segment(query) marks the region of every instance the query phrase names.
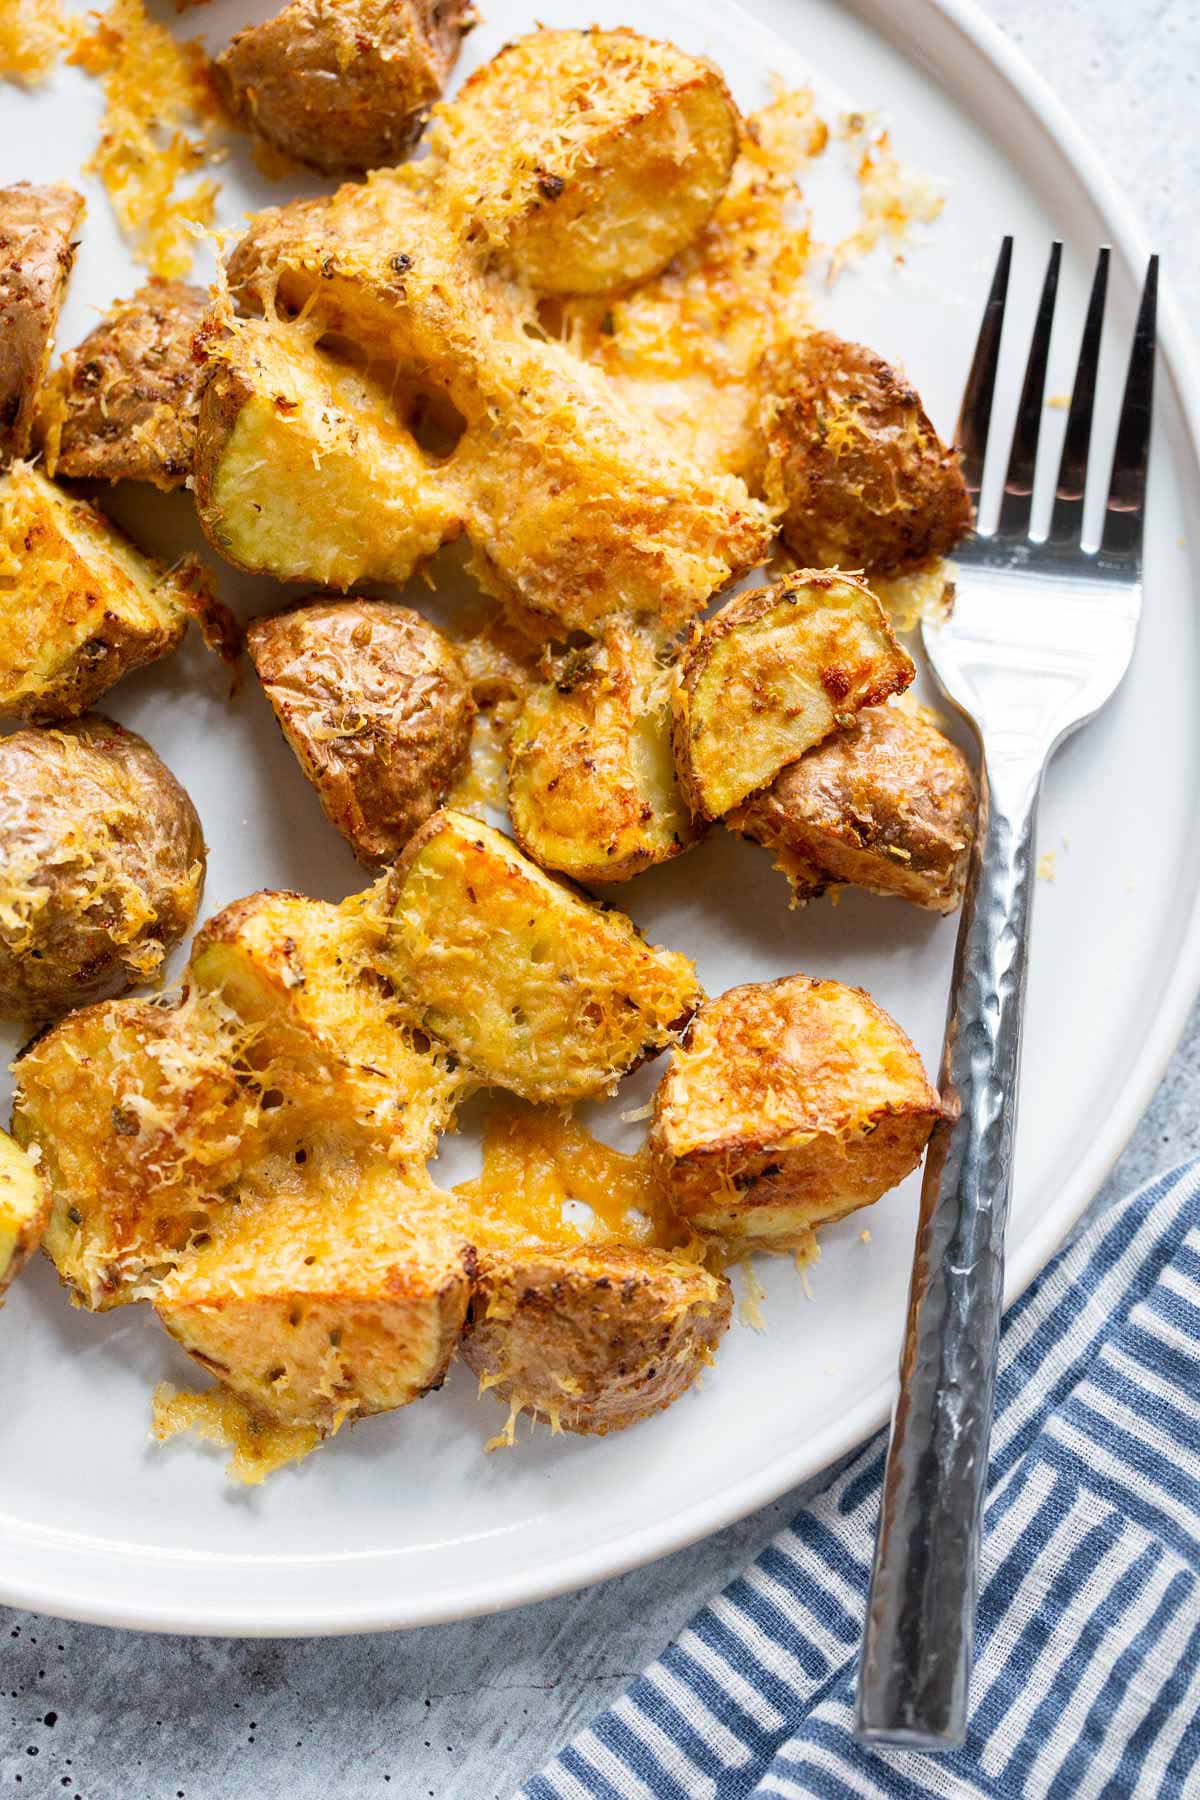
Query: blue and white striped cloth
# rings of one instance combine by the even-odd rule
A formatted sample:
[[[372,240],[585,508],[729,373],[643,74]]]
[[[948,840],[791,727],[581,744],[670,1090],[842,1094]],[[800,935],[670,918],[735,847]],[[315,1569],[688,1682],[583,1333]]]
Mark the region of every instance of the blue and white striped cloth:
[[[1200,1171],[1193,1164],[1162,1177],[1102,1217],[1053,1262],[1006,1316],[985,1521],[985,1542],[969,1735],[960,1752],[867,1751],[851,1735],[856,1665],[880,1490],[885,1440],[875,1439],[621,1697],[521,1791],[530,1800],[851,1800],[864,1796],[984,1796],[1015,1800],[1153,1800],[1200,1795]]]

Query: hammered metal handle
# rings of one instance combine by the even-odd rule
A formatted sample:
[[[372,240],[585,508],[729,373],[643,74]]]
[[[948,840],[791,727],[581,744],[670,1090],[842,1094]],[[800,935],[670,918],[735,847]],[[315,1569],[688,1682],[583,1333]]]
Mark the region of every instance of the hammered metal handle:
[[[981,811],[960,924],[940,1079],[946,1116],[934,1130],[927,1156],[897,1400],[888,1455],[858,1685],[857,1733],[870,1742],[947,1749],[963,1742],[974,1628],[981,1515],[986,1479],[1003,1294],[1003,1246],[1010,1191],[1032,881],[1031,857],[1042,760],[992,754],[981,779]]]

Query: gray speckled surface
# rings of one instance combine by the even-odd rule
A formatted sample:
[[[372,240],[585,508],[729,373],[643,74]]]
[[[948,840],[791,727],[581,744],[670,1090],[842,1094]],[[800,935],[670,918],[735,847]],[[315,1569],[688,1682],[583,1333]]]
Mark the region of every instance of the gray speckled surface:
[[[164,1639],[72,1625],[0,1610],[0,1794],[92,1800],[327,1800],[389,1793],[410,1800],[486,1800],[503,1795],[627,1682],[707,1597],[746,1562],[797,1507],[801,1491],[672,1559],[597,1588],[509,1615],[404,1635],[270,1643]],[[1200,69],[1200,24],[1193,0],[984,0],[985,9],[1043,70],[1105,154],[1167,259],[1170,278],[1188,314],[1200,304],[1200,244],[1192,211],[1200,164],[1194,125]],[[1200,1149],[1200,1032],[1195,1018],[1159,1092],[1106,1188],[1110,1196]]]

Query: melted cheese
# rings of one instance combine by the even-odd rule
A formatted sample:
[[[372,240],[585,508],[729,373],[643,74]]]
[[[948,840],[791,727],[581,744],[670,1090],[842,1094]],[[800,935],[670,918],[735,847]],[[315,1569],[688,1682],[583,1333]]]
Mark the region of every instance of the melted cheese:
[[[60,0],[6,0],[0,11],[0,77],[17,81],[26,86],[34,86],[43,81],[57,62],[67,38],[67,27]]]
[[[898,254],[914,224],[930,223],[941,214],[945,196],[926,175],[904,168],[891,145],[890,134],[871,115],[852,113],[843,120],[841,134],[857,155],[856,171],[860,195],[860,219],[858,227],[835,246],[829,276],[832,280],[852,258],[869,255],[885,237],[890,239]]]
[[[156,1442],[163,1443],[184,1432],[192,1431],[203,1441],[225,1448],[231,1455],[226,1471],[231,1480],[244,1485],[257,1485],[281,1467],[307,1457],[321,1440],[321,1434],[312,1426],[283,1426],[263,1418],[235,1395],[221,1387],[202,1391],[180,1390],[168,1383],[159,1383],[153,1394],[152,1433]]]

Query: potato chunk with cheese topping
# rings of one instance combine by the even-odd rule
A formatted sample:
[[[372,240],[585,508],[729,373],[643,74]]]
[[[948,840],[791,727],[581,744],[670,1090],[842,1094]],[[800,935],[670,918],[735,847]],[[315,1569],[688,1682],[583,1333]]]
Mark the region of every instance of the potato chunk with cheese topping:
[[[595,645],[567,654],[554,669],[554,679],[531,690],[511,736],[508,802],[516,841],[540,864],[582,881],[618,881],[675,856],[695,842],[698,833],[676,781],[671,744],[669,679],[646,636],[615,622]]]
[[[677,1213],[697,1230],[734,1244],[779,1251],[805,1248],[815,1227],[874,1202],[915,1167],[942,1109],[914,1048],[895,1022],[861,990],[797,974],[772,983],[738,986],[707,1004],[697,1014],[657,1092],[651,1142],[657,1166]]]
[[[36,186],[24,181],[0,190],[0,466],[28,454],[32,441],[35,411],[50,359],[58,317],[74,258],[73,236],[84,213],[84,198],[67,186]]]
[[[900,647],[877,599],[861,581],[841,574],[807,570],[735,598],[692,631],[674,695],[674,748],[681,784],[696,815],[715,819],[761,788],[862,707],[877,703],[909,686],[915,672],[911,659]]]
[[[511,268],[542,293],[597,292],[640,280],[660,269],[699,233],[727,186],[737,148],[739,117],[721,75],[713,65],[628,30],[538,31],[508,45],[466,81],[453,102],[438,110],[433,154],[445,160],[451,201]]]
[[[725,816],[727,826],[774,851],[778,868],[789,878],[797,902],[817,897],[831,884],[848,883],[885,895],[893,894],[935,911],[950,913],[960,904],[975,824],[977,793],[971,769],[958,747],[927,721],[892,706],[861,709],[851,726],[837,732],[782,771],[773,784]]]
[[[589,901],[538,868],[498,831],[463,814],[447,809],[435,815],[411,842],[381,892],[386,935],[375,960],[422,1025],[464,1059],[480,1078],[532,1100],[565,1102],[603,1094],[629,1069],[672,1042],[702,997],[693,966],[685,956],[647,945],[627,916]]]
[[[7,1289],[39,1242],[50,1210],[50,1195],[33,1161],[14,1139],[0,1130],[0,1305]]]
[[[631,1425],[674,1402],[710,1361],[732,1315],[729,1282],[662,1249],[588,1243],[572,1248],[533,1247],[482,1253],[463,1351],[465,1361],[499,1399],[569,1431],[601,1435]]]

